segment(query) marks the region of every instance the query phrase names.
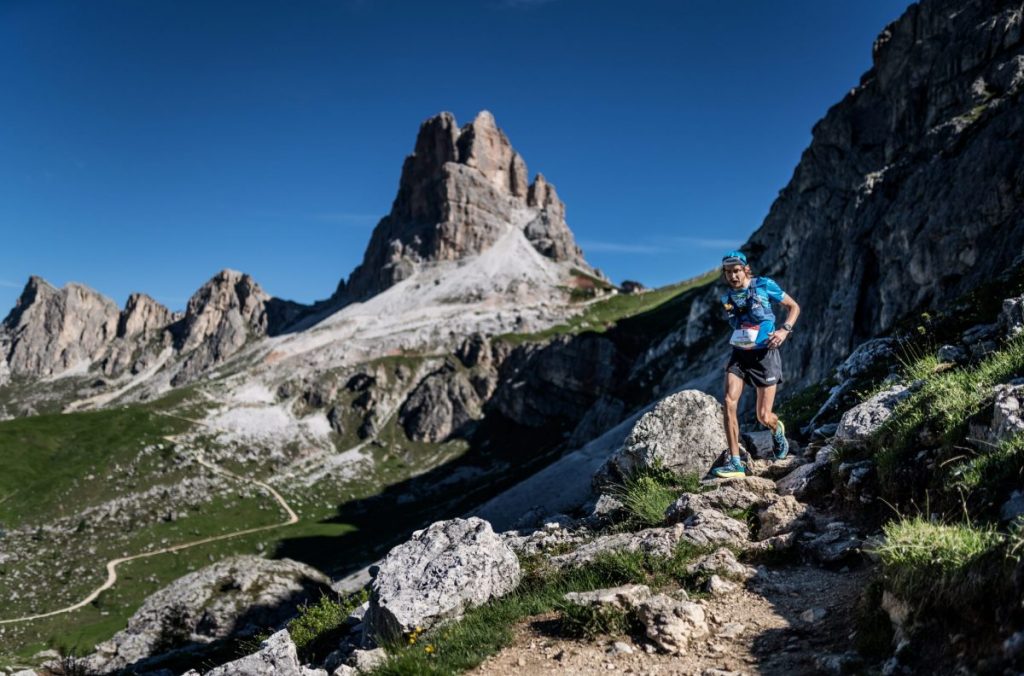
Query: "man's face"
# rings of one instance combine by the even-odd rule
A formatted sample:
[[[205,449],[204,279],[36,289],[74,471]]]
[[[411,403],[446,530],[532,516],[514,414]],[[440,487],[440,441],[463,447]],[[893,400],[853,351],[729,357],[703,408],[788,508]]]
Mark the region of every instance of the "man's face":
[[[723,267],[723,276],[731,288],[736,289],[745,288],[749,280],[745,265],[736,264]]]

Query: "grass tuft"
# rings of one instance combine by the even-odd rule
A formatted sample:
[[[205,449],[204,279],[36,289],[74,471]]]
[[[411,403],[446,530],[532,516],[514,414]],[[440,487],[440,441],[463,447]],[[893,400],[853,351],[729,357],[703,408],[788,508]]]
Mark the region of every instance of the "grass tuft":
[[[343,631],[344,623],[349,614],[368,599],[368,590],[365,589],[340,599],[324,595],[315,603],[301,606],[297,615],[288,624],[287,629],[300,654],[307,657],[317,652],[321,644],[330,643],[332,648]]]
[[[566,635],[579,638],[593,639],[602,636],[619,636],[629,633],[632,628],[633,621],[628,611],[610,604],[596,605],[581,605],[567,602],[563,602],[557,606],[562,618],[561,628]]]
[[[981,490],[992,493],[998,494],[1018,483],[1024,471],[1024,433],[1004,441],[961,465],[956,466],[953,471],[955,485],[970,493]]]
[[[931,522],[919,517],[889,522],[884,528],[886,539],[877,549],[887,586],[900,597],[917,602],[922,607],[959,607],[977,600],[982,596],[996,593],[1009,577],[1006,573],[1005,536],[992,529],[962,524],[949,525]]]
[[[950,369],[928,376],[919,390],[899,405],[875,434],[872,443],[877,453],[879,473],[883,486],[893,490],[898,483],[897,471],[906,460],[922,432],[937,437],[942,445],[949,447],[966,437],[967,423],[972,416],[979,412],[991,396],[992,386],[1024,373],[1024,335],[1006,342],[1001,349],[987,357],[975,367]],[[922,371],[927,368],[928,358],[923,358],[909,368]]]
[[[666,509],[677,499],[679,494],[669,486],[665,485],[650,475],[637,475],[627,479],[624,485],[620,488],[613,490],[612,494],[621,501],[632,520],[644,526],[652,526],[659,525],[664,521]]]
[[[610,493],[622,503],[629,516],[629,526],[650,527],[660,525],[664,522],[666,509],[683,493],[700,493],[702,489],[699,476],[693,472],[680,476],[665,468],[658,466],[652,468],[640,470],[627,477],[622,484],[611,489]]]

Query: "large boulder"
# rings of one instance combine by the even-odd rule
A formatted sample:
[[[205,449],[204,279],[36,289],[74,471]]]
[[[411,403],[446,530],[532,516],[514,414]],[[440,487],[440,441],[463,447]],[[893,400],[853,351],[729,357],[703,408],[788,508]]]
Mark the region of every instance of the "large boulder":
[[[911,395],[907,387],[900,385],[894,385],[844,413],[835,434],[835,443],[840,446],[849,447],[857,447],[865,445],[874,433],[891,415],[898,404]]]
[[[219,562],[184,576],[150,596],[128,621],[127,627],[96,647],[96,652],[85,659],[87,667],[98,674],[131,667],[152,657],[183,647],[205,644],[230,636],[247,636],[281,624],[295,614],[299,605],[331,593],[329,578],[306,564],[287,559],[269,560],[253,556],[237,556]]]
[[[374,638],[395,637],[418,628],[424,629],[459,618],[468,609],[509,593],[518,585],[520,574],[518,558],[493,530],[488,522],[475,517],[436,522],[424,530],[416,531],[408,541],[392,549],[380,564],[371,587],[370,605],[365,618],[367,633]]]
[[[724,431],[722,406],[710,395],[694,390],[684,390],[663,399],[651,410],[637,421],[620,450],[611,456],[604,466],[595,475],[595,484],[599,488],[609,483],[619,481],[639,471],[658,468],[663,468],[680,475],[688,473],[705,474],[728,446]]]

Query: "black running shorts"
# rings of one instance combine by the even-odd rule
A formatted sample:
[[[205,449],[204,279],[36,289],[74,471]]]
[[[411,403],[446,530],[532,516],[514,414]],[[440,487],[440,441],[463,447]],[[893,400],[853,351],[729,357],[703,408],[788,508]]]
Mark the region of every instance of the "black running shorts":
[[[758,387],[765,387],[783,383],[781,356],[778,349],[771,349],[767,348],[750,350],[734,349],[726,366],[726,371],[741,377],[746,384]]]

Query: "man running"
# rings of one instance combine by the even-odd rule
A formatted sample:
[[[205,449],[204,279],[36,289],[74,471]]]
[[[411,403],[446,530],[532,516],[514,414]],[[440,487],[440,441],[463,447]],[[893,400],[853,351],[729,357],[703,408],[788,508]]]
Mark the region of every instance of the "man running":
[[[783,423],[772,411],[777,385],[783,381],[781,359],[778,348],[790,335],[800,313],[800,306],[772,280],[765,277],[753,277],[745,255],[739,251],[731,251],[722,258],[723,277],[730,290],[720,298],[732,330],[730,341],[732,352],[726,367],[724,402],[725,406],[724,423],[730,456],[725,464],[712,470],[714,476],[724,478],[745,476],[746,469],[740,458],[737,408],[745,383],[756,387],[756,412],[758,421],[772,431],[775,459],[783,459],[788,453],[789,447]],[[776,330],[771,301],[777,302],[787,309],[786,322]]]

